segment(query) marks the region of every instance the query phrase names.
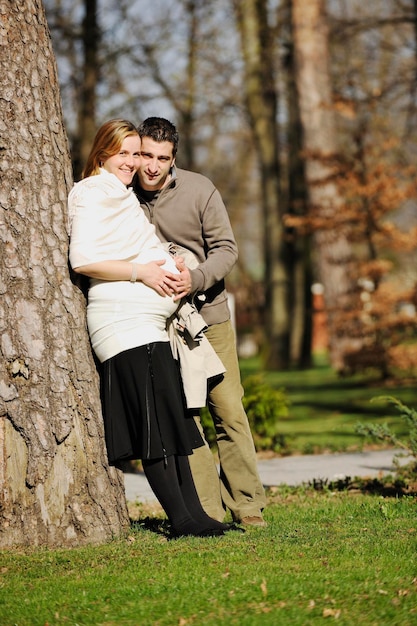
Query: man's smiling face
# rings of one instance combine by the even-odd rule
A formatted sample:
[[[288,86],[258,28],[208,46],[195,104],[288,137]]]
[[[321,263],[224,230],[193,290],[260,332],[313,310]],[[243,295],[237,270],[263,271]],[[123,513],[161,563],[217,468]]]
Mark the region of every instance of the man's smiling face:
[[[147,191],[156,191],[162,188],[165,184],[170,173],[171,168],[175,161],[173,154],[173,145],[170,141],[157,142],[148,137],[142,137],[140,153],[140,163],[138,171],[138,175],[141,187]]]

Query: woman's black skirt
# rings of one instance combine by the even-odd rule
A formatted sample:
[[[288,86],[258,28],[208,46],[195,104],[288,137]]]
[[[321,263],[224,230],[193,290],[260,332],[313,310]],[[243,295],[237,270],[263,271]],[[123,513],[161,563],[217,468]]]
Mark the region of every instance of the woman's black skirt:
[[[190,455],[193,449],[203,445],[203,441],[192,416],[186,411],[178,363],[173,358],[169,342],[156,342],[124,351],[102,363],[102,402],[106,444],[109,464],[113,465],[122,460],[137,459],[155,459],[174,454],[181,455]]]

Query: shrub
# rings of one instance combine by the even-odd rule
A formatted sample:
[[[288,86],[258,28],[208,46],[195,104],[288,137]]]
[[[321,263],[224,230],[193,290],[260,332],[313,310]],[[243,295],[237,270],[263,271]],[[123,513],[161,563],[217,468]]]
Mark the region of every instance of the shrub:
[[[405,421],[408,428],[408,440],[405,441],[399,438],[392,432],[387,424],[363,424],[359,423],[356,428],[356,432],[364,436],[386,442],[402,450],[400,454],[413,456],[413,468],[417,470],[417,412],[413,409],[405,405],[399,400],[390,396],[381,396],[373,399],[375,401],[385,401],[393,405],[399,410],[401,418]]]
[[[283,451],[286,447],[285,437],[280,433],[279,421],[288,416],[289,401],[283,389],[275,389],[266,383],[262,375],[252,375],[243,380],[244,395],[243,405],[247,414],[257,451],[264,450],[271,450],[275,452]],[[216,443],[216,436],[213,421],[207,407],[201,411],[201,419],[207,441],[211,447]]]

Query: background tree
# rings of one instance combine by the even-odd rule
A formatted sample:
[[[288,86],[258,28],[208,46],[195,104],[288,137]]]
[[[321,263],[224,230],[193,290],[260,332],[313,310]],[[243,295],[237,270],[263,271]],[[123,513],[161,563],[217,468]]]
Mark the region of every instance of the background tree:
[[[0,0],[2,31],[0,42],[0,82],[1,90],[0,141],[1,151],[0,288],[1,352],[0,369],[0,546],[23,545],[71,546],[104,541],[121,532],[129,523],[124,493],[122,473],[107,466],[101,417],[97,375],[86,332],[84,297],[70,281],[67,257],[66,200],[72,181],[71,165],[62,116],[55,62],[41,0]]]
[[[349,87],[343,86],[339,76],[334,72],[335,105],[339,111],[339,135],[343,142],[343,157],[342,174],[339,183],[345,203],[339,219],[338,228],[343,228],[352,242],[355,252],[354,270],[357,281],[357,308],[350,313],[355,322],[349,321],[353,337],[361,337],[362,348],[357,351],[354,344],[345,356],[345,370],[349,372],[371,367],[385,377],[394,375],[399,372],[417,373],[416,334],[415,330],[416,274],[414,270],[416,255],[416,174],[414,162],[416,132],[414,124],[410,124],[416,112],[412,94],[415,88],[416,57],[415,52],[414,8],[411,3],[392,3],[380,16],[367,17],[359,3],[341,18],[332,21],[332,47],[334,60],[346,59],[346,38],[354,54],[347,65]],[[374,67],[373,80],[369,81],[369,71],[361,58],[364,54],[371,55]],[[413,54],[404,53],[414,48]],[[388,116],[387,111],[396,113]]]
[[[408,224],[408,232],[404,232],[404,221],[415,203],[416,191],[414,168],[408,164],[413,148],[412,133],[399,145],[403,126],[410,114],[410,103],[407,92],[414,73],[414,63],[410,63],[409,56],[395,53],[412,35],[412,29],[403,28],[399,35],[397,27],[400,22],[411,25],[410,14],[368,16],[369,8],[356,5],[349,7],[350,11],[332,20],[332,64],[328,64],[332,90],[331,105],[333,128],[337,128],[339,152],[330,160],[332,181],[337,191],[337,212],[327,213],[325,223],[319,206],[311,206],[309,218],[315,232],[331,229],[335,238],[342,236],[351,249],[348,269],[351,286],[345,297],[346,305],[334,310],[332,337],[339,337],[338,369],[345,372],[372,367],[386,377],[401,369],[412,369],[415,335],[410,324],[410,313],[415,310],[415,279],[404,281],[408,273],[401,250],[409,254],[416,250],[415,221]],[[343,61],[349,81],[336,70],[339,61]],[[397,116],[390,123],[386,115],[386,110],[396,110]],[[363,61],[371,54],[373,71],[370,81],[368,63]],[[355,52],[346,54],[348,49]]]
[[[51,30],[56,53],[61,63],[61,90],[67,103],[65,120],[70,140],[71,155],[75,180],[79,180],[93,139],[97,129],[97,95],[101,80],[101,69],[103,57],[100,53],[100,46],[102,39],[98,16],[99,0],[79,0],[75,2],[64,2],[52,0],[45,0],[49,26]]]
[[[85,11],[82,23],[81,39],[82,47],[82,64],[79,88],[78,109],[78,130],[77,139],[74,143],[72,157],[76,180],[78,180],[88,156],[91,145],[97,130],[96,107],[98,83],[99,83],[100,68],[98,52],[101,36],[97,16],[97,0],[84,0]]]
[[[266,0],[245,0],[234,4],[240,36],[245,72],[244,83],[248,114],[255,141],[259,163],[262,204],[263,209],[265,304],[267,367],[280,369],[289,365],[290,359],[290,305],[291,299],[290,260],[281,216],[280,167],[278,151],[277,103],[271,32],[268,25]]]
[[[323,0],[311,0],[307,5],[301,0],[293,0],[292,8],[293,32],[295,51],[295,72],[302,127],[302,143],[304,150],[306,179],[310,209],[315,211],[318,224],[314,230],[315,246],[315,255],[318,271],[318,276],[324,287],[324,295],[327,308],[330,340],[330,358],[332,366],[339,370],[343,368],[343,354],[347,343],[351,343],[351,336],[346,326],[341,324],[341,313],[352,308],[351,295],[353,291],[351,266],[353,261],[353,255],[350,243],[344,232],[333,228],[335,218],[342,208],[343,200],[336,182],[338,150],[331,86],[328,41],[328,31],[324,9],[325,5]]]
[[[280,7],[278,18],[279,29],[276,35],[282,46],[283,51],[281,60],[283,81],[282,90],[287,118],[282,134],[286,139],[283,162],[283,186],[284,204],[287,215],[303,216],[307,215],[307,197],[305,163],[303,158],[302,133],[299,104],[295,78],[294,45],[292,35],[292,0],[285,0]],[[313,306],[312,297],[312,286],[315,280],[311,257],[311,238],[309,234],[296,229],[287,227],[286,232],[288,249],[292,267],[291,338],[291,363],[296,367],[311,367],[312,359]]]

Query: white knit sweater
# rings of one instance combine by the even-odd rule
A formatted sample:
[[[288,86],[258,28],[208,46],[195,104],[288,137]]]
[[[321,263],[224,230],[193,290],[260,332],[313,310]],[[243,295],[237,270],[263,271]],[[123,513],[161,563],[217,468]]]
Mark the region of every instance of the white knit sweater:
[[[73,268],[101,261],[122,260],[143,264],[153,260],[167,259],[164,268],[174,273],[178,272],[171,257],[163,248],[153,226],[147,220],[132,190],[128,188],[114,175],[101,168],[100,174],[85,179],[75,184],[68,197],[70,236],[70,262]],[[156,341],[168,341],[166,330],[166,320],[178,307],[171,297],[162,297],[141,282],[119,281],[106,281],[90,278],[87,312],[87,322],[93,348],[98,358],[102,362],[125,350]]]

